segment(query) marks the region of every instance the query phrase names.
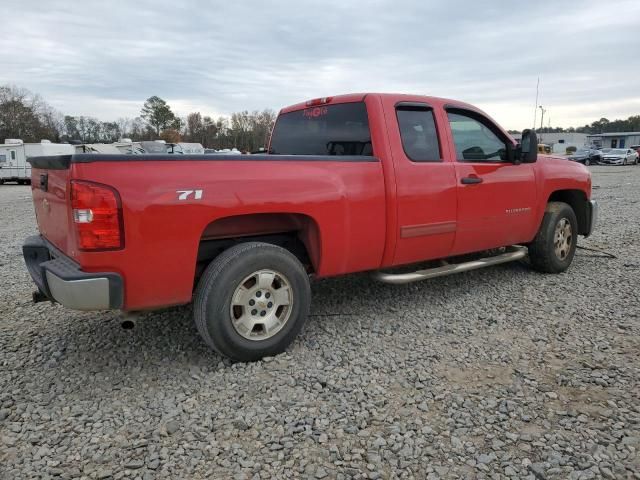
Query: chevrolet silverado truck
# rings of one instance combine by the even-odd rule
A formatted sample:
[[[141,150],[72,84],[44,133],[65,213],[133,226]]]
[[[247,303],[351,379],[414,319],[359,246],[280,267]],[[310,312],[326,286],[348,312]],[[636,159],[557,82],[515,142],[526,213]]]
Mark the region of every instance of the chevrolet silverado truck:
[[[394,94],[352,94],[312,100],[281,109],[265,155],[193,155],[186,159],[164,154],[132,155],[82,154],[31,158],[33,199],[40,234],[26,239],[23,252],[27,267],[37,287],[33,301],[52,300],[72,309],[140,311],[194,302],[195,325],[206,343],[221,354],[239,361],[250,361],[282,352],[299,332],[310,310],[310,279],[367,271],[378,281],[400,284],[527,258],[534,269],[555,274],[568,269],[574,256],[578,235],[589,236],[596,222],[597,206],[591,198],[591,173],[582,165],[538,154],[536,132],[526,129],[519,144],[483,111],[463,102],[431,97]]]

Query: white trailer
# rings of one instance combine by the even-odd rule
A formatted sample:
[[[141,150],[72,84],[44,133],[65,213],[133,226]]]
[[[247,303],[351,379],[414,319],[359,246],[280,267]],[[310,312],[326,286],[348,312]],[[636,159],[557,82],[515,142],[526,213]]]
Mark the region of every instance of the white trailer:
[[[197,154],[202,155],[205,153],[205,149],[203,148],[202,144],[198,143],[193,143],[181,142],[177,144],[181,147],[184,154]]]
[[[40,143],[24,143],[18,139],[7,139],[4,144],[0,144],[0,184],[7,182],[16,182],[20,184],[26,184],[31,182],[31,165],[27,162],[27,158],[39,156],[72,155],[75,151],[74,146],[67,144],[57,144],[44,140]]]
[[[75,144],[74,146],[76,153],[82,154],[85,153],[115,154],[121,154],[121,151],[113,144],[95,143],[97,144]]]

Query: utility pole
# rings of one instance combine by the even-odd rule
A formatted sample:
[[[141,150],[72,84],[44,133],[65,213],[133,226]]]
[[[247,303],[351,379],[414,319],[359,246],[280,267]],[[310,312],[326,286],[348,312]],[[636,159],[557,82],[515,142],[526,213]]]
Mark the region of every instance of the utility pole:
[[[541,120],[540,127],[541,131],[543,127],[543,123],[544,115],[546,111],[541,104],[539,107],[541,111]]]
[[[536,96],[534,110],[534,114],[533,127],[531,128],[535,129],[536,122],[537,116],[538,103],[539,93],[539,75],[537,79],[536,92]]]

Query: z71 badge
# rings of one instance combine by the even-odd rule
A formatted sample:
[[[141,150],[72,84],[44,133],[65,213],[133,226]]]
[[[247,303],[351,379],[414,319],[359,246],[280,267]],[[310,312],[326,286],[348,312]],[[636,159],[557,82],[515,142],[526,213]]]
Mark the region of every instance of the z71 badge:
[[[203,191],[204,190],[198,189],[194,190],[177,190],[176,192],[178,195],[178,200],[181,201],[188,200],[191,198],[195,200],[199,200],[202,199]]]

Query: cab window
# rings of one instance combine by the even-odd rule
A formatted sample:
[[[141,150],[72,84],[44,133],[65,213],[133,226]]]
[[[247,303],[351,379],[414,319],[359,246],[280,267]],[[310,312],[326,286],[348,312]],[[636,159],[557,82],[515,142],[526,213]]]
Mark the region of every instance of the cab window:
[[[455,110],[447,112],[456,150],[456,158],[460,161],[485,162],[495,163],[507,161],[507,144],[490,127],[488,122],[478,115],[468,112]]]
[[[439,143],[432,109],[428,107],[414,106],[399,106],[396,110],[397,117],[403,148],[408,158],[415,162],[437,162],[441,161],[441,156]]]
[[[303,110],[299,110],[279,115],[272,133],[269,154],[298,155],[366,156],[373,156],[371,137],[366,106],[364,102],[354,102],[341,104],[312,106]]]

